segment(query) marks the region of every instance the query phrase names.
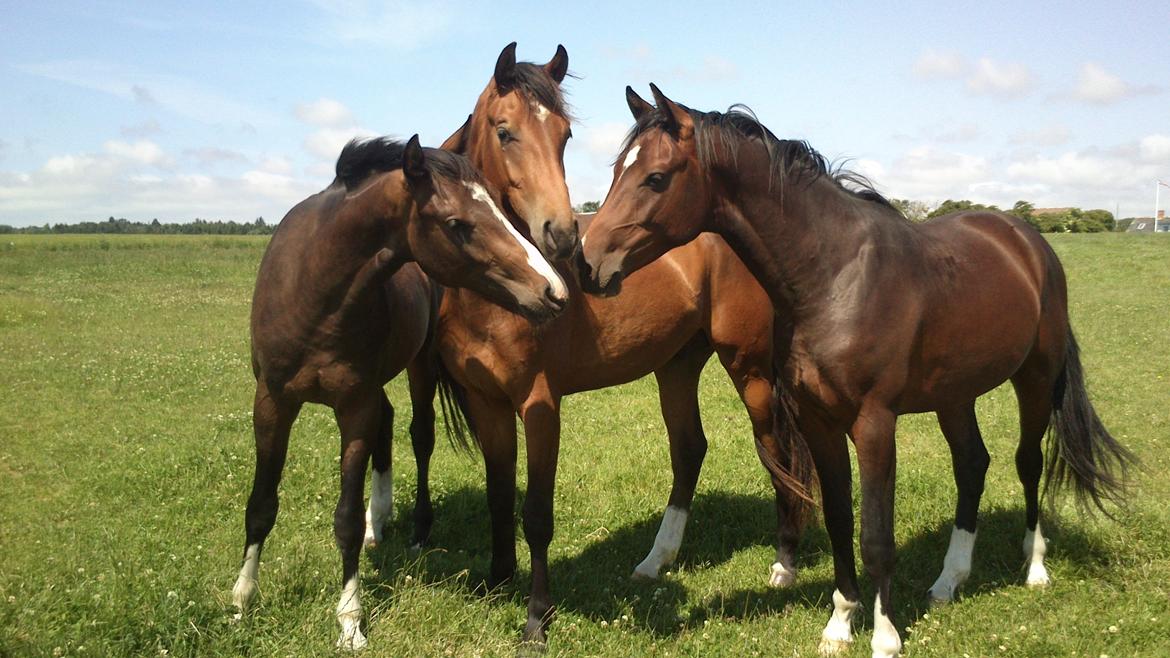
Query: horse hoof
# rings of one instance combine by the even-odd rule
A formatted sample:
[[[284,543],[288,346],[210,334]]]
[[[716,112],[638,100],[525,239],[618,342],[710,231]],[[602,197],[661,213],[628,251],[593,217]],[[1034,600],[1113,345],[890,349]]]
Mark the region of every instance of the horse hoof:
[[[850,649],[852,642],[846,640],[822,638],[818,647],[818,653],[823,656],[834,656],[842,654]]]
[[[640,564],[630,575],[630,579],[636,582],[650,582],[659,580],[659,575],[658,571],[652,571],[648,569],[643,569]]]
[[[541,658],[547,654],[547,644],[537,641],[522,641],[517,650],[516,654],[517,658]]]
[[[789,570],[780,563],[774,563],[771,569],[771,573],[769,579],[769,585],[774,588],[786,588],[792,586],[796,580],[796,574],[795,570]]]
[[[343,631],[340,636],[336,644],[337,649],[344,651],[359,651],[363,649],[367,646],[368,642],[364,635],[356,628],[351,632]]]

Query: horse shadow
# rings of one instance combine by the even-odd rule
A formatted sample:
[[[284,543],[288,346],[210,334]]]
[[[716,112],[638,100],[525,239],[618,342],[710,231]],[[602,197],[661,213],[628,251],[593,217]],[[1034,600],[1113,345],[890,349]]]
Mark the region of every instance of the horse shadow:
[[[670,571],[718,570],[745,551],[767,549],[756,573],[732,588],[696,601],[683,584],[669,576],[650,582],[631,579],[629,574],[653,544],[662,515],[654,511],[599,536],[587,535],[583,551],[557,558],[556,542],[567,540],[563,531],[554,538],[550,568],[557,608],[599,623],[628,616],[632,626],[659,637],[675,636],[700,626],[712,618],[735,620],[787,614],[796,608],[822,611],[827,621],[833,588],[831,547],[817,512],[803,534],[798,554],[799,578],[795,586],[776,590],[765,584],[775,545],[775,507],[773,499],[716,490],[696,494],[679,558]],[[465,487],[436,498],[432,544],[420,552],[410,549],[410,508],[405,504],[396,510],[395,520],[386,528],[386,542],[367,555],[385,585],[401,581],[404,571],[418,582],[509,605],[524,605],[530,583],[522,551],[516,577],[509,583],[488,593],[484,585],[490,569],[490,529],[483,490]],[[1023,509],[993,508],[981,512],[973,569],[959,597],[978,597],[1024,582]],[[893,581],[894,616],[899,626],[912,624],[931,608],[926,593],[941,569],[952,527],[949,519],[897,542],[897,565]],[[1106,568],[1114,557],[1099,541],[1072,522],[1046,516],[1044,527],[1051,551],[1078,570],[1090,572]],[[863,604],[871,612],[874,593],[855,546]],[[375,602],[392,606],[393,587],[375,587],[366,589]],[[857,617],[858,628],[872,628],[871,613]],[[517,542],[524,539],[517,520]]]

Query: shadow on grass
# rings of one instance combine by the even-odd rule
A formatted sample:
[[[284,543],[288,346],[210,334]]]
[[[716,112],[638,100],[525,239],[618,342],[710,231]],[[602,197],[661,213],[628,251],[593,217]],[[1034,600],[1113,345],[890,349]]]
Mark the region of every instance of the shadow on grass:
[[[569,612],[600,622],[628,614],[644,631],[664,637],[677,635],[711,618],[744,619],[784,614],[795,608],[822,610],[827,621],[831,609],[832,577],[811,577],[808,572],[832,564],[831,547],[818,515],[804,532],[798,555],[799,578],[795,587],[778,590],[765,586],[773,552],[748,577],[728,591],[694,602],[683,584],[668,576],[652,582],[631,580],[628,576],[652,545],[662,516],[657,512],[628,523],[589,543],[577,554],[552,560],[553,596],[560,611]],[[464,487],[435,501],[435,525],[430,547],[420,556],[407,547],[411,533],[410,509],[401,506],[382,546],[368,556],[384,582],[392,582],[403,568],[418,569],[416,577],[436,586],[480,593],[490,567],[490,531],[483,490]],[[718,568],[746,549],[775,546],[775,514],[773,500],[717,490],[697,493],[676,568],[690,572]],[[1023,510],[997,508],[982,512],[972,572],[960,595],[971,597],[1024,582]],[[951,530],[950,520],[898,543],[894,583],[895,623],[900,627],[917,621],[929,609],[926,593],[941,568]],[[1091,573],[1108,566],[1113,555],[1080,528],[1074,518],[1045,520],[1045,532],[1050,542],[1049,554]],[[530,582],[522,557],[515,580],[490,594],[493,601],[524,605]],[[857,557],[865,613],[858,616],[859,628],[871,628],[873,588]],[[376,588],[375,597],[391,598],[390,588]],[[517,512],[517,542],[523,539]]]

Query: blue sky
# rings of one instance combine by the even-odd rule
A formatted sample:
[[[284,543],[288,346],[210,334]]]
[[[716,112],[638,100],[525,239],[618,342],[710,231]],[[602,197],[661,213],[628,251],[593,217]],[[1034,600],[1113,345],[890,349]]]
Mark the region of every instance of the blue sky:
[[[1120,209],[1120,216],[1152,214],[1155,178],[1170,179],[1170,8],[1164,2],[1052,3],[987,2],[945,10],[938,2],[869,3],[655,3],[641,2],[519,3],[310,1],[283,3],[4,2],[0,16],[0,223],[19,225],[125,217],[138,220],[279,219],[296,201],[328,185],[339,146],[354,135],[420,133],[424,143],[435,145],[461,124],[488,79],[501,47],[516,40],[519,59],[544,62],[564,43],[577,79],[566,82],[579,121],[565,159],[573,203],[602,199],[610,181],[609,163],[630,120],[622,93],[628,83],[648,97],[647,83],[654,81],[672,98],[706,111],[746,102],[778,136],[805,139],[831,158],[847,158],[889,195],[931,202],[958,197],[1010,206],[1018,198],[1049,206]]]

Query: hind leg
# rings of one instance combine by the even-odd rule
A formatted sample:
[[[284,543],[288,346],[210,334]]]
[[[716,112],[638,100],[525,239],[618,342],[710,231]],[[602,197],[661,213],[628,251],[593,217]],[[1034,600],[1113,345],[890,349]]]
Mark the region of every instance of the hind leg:
[[[1043,563],[1046,552],[1046,544],[1039,522],[1039,489],[1043,466],[1042,441],[1052,416],[1052,382],[1040,368],[1024,368],[1012,378],[1020,410],[1020,440],[1015,457],[1017,472],[1024,491],[1026,523],[1023,551],[1027,566],[1026,584],[1030,587],[1045,587],[1051,582]]]
[[[284,466],[291,427],[302,405],[272,396],[263,380],[259,380],[256,388],[253,413],[256,459],[253,487],[247,504],[245,519],[246,540],[243,562],[233,589],[233,602],[238,611],[235,616],[239,620],[258,590],[258,572],[260,555],[264,542],[274,525],[278,509],[278,487]]]
[[[722,363],[734,383],[751,420],[756,447],[761,463],[769,474],[775,493],[775,505],[777,520],[777,545],[776,556],[769,575],[769,584],[773,587],[787,587],[795,583],[796,577],[795,557],[805,518],[806,502],[785,483],[786,473],[792,473],[801,456],[793,452],[804,448],[781,440],[778,431],[770,354],[756,354],[733,347],[727,350],[720,349],[719,354]]]
[[[370,497],[367,510],[364,543],[367,548],[373,548],[382,542],[384,524],[393,517],[393,492],[392,449],[394,410],[383,392],[381,403],[381,418],[378,431],[371,450],[372,463]]]
[[[933,603],[946,603],[952,601],[956,592],[969,575],[976,536],[976,527],[979,503],[984,487],[985,476],[990,460],[978,427],[973,401],[955,408],[938,412],[938,420],[951,452],[953,471],[958,493],[954,525],[941,573],[928,592]]]
[[[702,369],[711,353],[704,349],[678,354],[655,373],[658,384],[661,409],[668,433],[673,480],[667,506],[652,548],[642,562],[635,567],[632,578],[657,579],[661,569],[674,561],[680,548],[699,475],[708,445],[702,426],[698,404],[698,384]]]
[[[433,402],[436,394],[437,376],[434,363],[423,354],[408,366],[412,412],[410,433],[417,471],[417,492],[413,516],[414,534],[411,547],[417,551],[427,544],[432,529],[434,516],[429,487],[429,467],[435,444],[435,416]]]

